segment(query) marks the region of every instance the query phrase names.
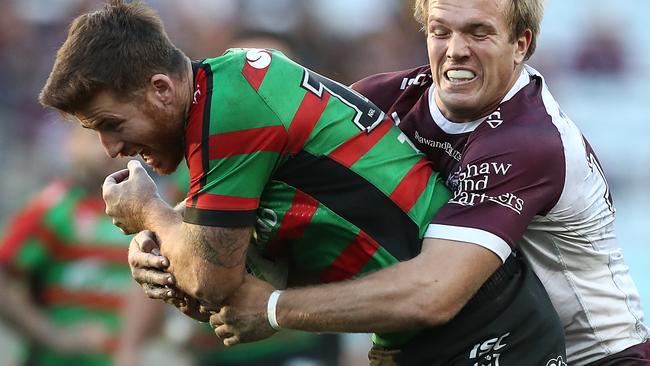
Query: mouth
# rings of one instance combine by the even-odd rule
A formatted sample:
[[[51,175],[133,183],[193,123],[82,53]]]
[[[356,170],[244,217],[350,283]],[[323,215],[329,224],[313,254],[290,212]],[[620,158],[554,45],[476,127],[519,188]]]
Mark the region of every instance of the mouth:
[[[143,150],[139,152],[139,154],[140,156],[145,163],[150,166],[154,166],[154,159],[149,152],[146,152]]]
[[[471,82],[477,79],[476,73],[468,69],[450,69],[443,73],[445,79],[452,84],[457,85],[466,84]]]

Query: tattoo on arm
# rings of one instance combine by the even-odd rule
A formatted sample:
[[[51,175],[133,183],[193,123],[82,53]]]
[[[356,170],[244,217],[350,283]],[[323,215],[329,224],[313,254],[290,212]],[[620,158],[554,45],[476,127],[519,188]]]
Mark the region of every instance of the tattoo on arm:
[[[188,232],[190,236],[189,241],[193,247],[194,252],[203,259],[218,266],[229,268],[235,267],[244,263],[248,246],[252,235],[252,228],[220,228],[193,226]]]

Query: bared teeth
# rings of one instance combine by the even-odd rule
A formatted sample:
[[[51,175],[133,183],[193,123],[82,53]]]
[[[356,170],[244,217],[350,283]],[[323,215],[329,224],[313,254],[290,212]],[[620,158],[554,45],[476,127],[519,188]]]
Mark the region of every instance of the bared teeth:
[[[469,79],[473,79],[476,75],[472,71],[468,70],[450,70],[448,71],[447,72],[447,77],[450,79],[462,79],[464,80]]]

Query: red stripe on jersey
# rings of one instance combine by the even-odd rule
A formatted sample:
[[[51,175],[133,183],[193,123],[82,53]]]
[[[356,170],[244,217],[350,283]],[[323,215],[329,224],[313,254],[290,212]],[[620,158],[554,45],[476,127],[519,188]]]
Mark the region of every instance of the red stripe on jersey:
[[[390,196],[390,199],[394,202],[406,213],[412,208],[426,187],[429,180],[433,172],[431,164],[426,158],[422,158],[419,162],[414,165],[393,191]]]
[[[272,55],[270,52],[263,50],[257,50],[260,51],[256,54],[252,54],[251,51],[247,52],[246,61],[242,70],[243,75],[256,92],[258,91],[268,71],[268,69]],[[261,64],[265,67],[260,68],[254,67],[253,64]],[[267,56],[268,54],[268,62],[263,62]],[[252,56],[258,56],[254,59],[251,59]]]
[[[185,152],[186,162],[189,168],[190,182],[190,187],[187,198],[199,192],[201,185],[200,178],[203,173],[202,146],[203,142],[203,129],[205,105],[208,101],[207,95],[207,79],[205,70],[202,68],[198,68],[195,80],[196,84],[194,87],[194,97],[188,117],[188,121],[185,132],[186,150]]]
[[[304,97],[290,124],[289,131],[289,153],[296,154],[302,149],[307,140],[326,107],[330,98],[330,93],[324,92],[321,98],[310,92],[307,92]]]
[[[7,232],[4,237],[0,242],[0,262],[7,263],[11,261],[13,257],[20,249],[30,235],[35,235],[39,230],[42,224],[42,218],[47,211],[57,203],[65,195],[68,190],[68,185],[62,181],[55,181],[44,189],[23,211],[16,215],[7,228]]]
[[[46,227],[41,227],[37,234],[40,239],[49,247],[52,256],[60,260],[66,260],[97,259],[106,262],[115,264],[126,265],[128,256],[128,249],[124,246],[102,246],[80,243],[69,243],[65,244],[58,238],[56,234]]]
[[[250,198],[229,196],[216,194],[200,193],[197,199],[197,203],[195,207],[199,209],[214,210],[237,211],[245,211],[258,209],[259,203],[259,198]],[[189,201],[186,207],[191,207]]]
[[[8,231],[4,238],[0,244],[0,263],[9,263],[30,235],[33,235],[34,233],[41,224],[40,222],[42,217],[48,209],[48,207],[41,205],[34,205],[17,215],[8,227]]]
[[[58,287],[50,287],[45,290],[43,294],[43,299],[46,305],[53,305],[80,306],[102,310],[117,311],[123,306],[123,296],[115,294],[109,294],[92,291],[72,291]]]
[[[364,232],[360,231],[354,241],[349,244],[346,248],[336,259],[333,264],[324,270],[321,274],[321,280],[326,283],[333,282],[337,282],[350,279],[362,270],[362,269],[375,253],[379,247],[378,243]]]
[[[263,127],[210,135],[209,142],[210,159],[224,158],[233,156],[253,153],[259,151],[270,151],[279,153],[285,150],[287,139],[287,133],[283,125]]]
[[[332,159],[349,168],[371,149],[377,142],[387,134],[394,125],[392,121],[388,119],[386,119],[370,133],[362,131],[346,141],[329,154],[328,156]]]
[[[297,190],[290,207],[286,212],[279,228],[273,240],[267,246],[265,251],[271,258],[284,254],[290,241],[299,239],[304,235],[304,230],[310,223],[319,206],[319,202],[312,197],[301,191]]]

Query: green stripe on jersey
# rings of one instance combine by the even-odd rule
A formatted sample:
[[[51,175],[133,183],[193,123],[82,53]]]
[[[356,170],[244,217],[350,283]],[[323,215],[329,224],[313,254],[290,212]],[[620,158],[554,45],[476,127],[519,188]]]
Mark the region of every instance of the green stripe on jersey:
[[[278,117],[283,124],[288,128],[305,95],[307,90],[300,87],[303,76],[303,68],[299,65],[288,59],[280,53],[273,53],[273,58],[270,67],[260,88],[258,94]],[[243,59],[245,60],[245,52],[243,52]]]
[[[209,179],[201,191],[205,193],[227,195],[233,195],[232,187],[237,187],[237,197],[250,198],[259,198],[264,188],[264,184],[251,184],[254,182],[266,182],[280,161],[279,153],[266,151],[260,151],[249,154],[243,154],[225,158],[210,160],[210,172],[207,173],[214,179]],[[213,171],[218,171],[218,174],[209,174]],[[246,170],[246,174],[241,174],[242,170]]]
[[[275,113],[267,107],[263,100],[255,91],[241,73],[245,60],[245,52],[238,51],[234,52],[230,51],[220,57],[204,60],[203,63],[211,66],[213,84],[211,85],[213,94],[210,107],[210,134],[229,132],[274,125],[279,125],[280,121]]]
[[[360,133],[360,130],[351,122],[354,112],[351,108],[345,105],[337,98],[331,97],[325,110],[318,121],[303,149],[313,155],[327,155],[347,140]]]

